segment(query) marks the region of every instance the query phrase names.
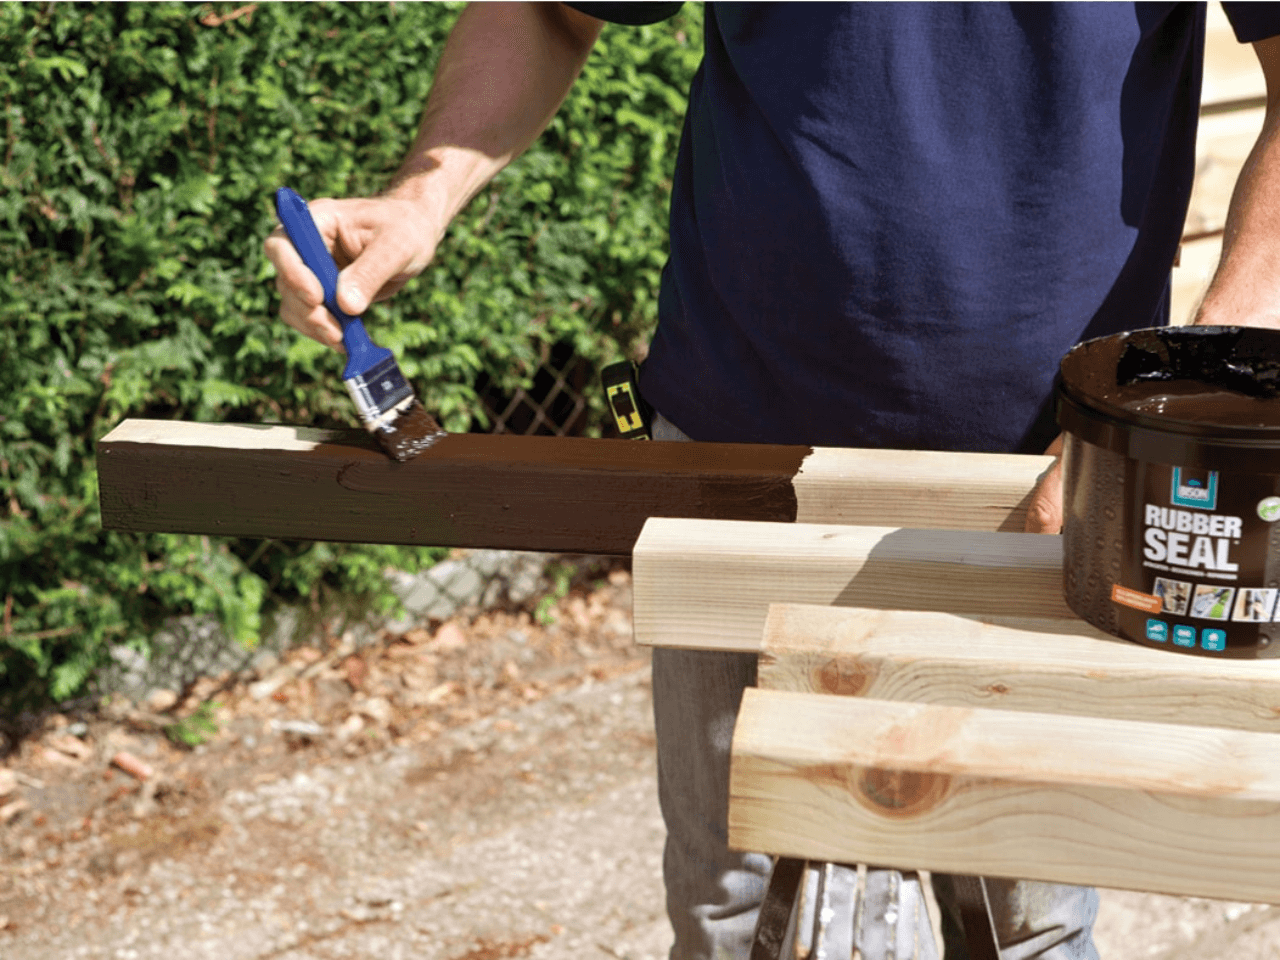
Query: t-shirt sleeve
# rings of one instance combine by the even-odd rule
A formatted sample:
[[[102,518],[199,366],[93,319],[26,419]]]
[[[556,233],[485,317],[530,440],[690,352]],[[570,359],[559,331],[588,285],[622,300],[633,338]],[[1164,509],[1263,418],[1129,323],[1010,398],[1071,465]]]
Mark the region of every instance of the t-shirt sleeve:
[[[1224,2],[1222,6],[1238,41],[1242,43],[1250,43],[1280,35],[1280,3],[1262,2]]]
[[[656,23],[674,16],[683,5],[683,0],[677,2],[608,2],[566,3],[569,7],[587,15],[611,23],[634,26]]]

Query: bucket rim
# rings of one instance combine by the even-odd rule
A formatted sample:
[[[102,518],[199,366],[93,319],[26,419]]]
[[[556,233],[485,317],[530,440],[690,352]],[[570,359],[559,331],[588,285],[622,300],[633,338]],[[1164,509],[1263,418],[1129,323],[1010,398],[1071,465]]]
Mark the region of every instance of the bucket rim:
[[[1199,326],[1195,327],[1148,327],[1084,340],[1074,346],[1061,360],[1057,388],[1060,400],[1076,407],[1079,412],[1092,414],[1088,419],[1108,422],[1111,427],[1136,428],[1158,434],[1166,434],[1233,447],[1270,449],[1273,445],[1280,448],[1280,425],[1234,425],[1184,419],[1167,415],[1156,416],[1131,409],[1108,399],[1090,393],[1070,380],[1069,365],[1083,354],[1104,344],[1119,343],[1143,334],[1195,337],[1240,335],[1244,331],[1263,331],[1262,335],[1273,335],[1280,356],[1280,331],[1267,328],[1232,326]]]

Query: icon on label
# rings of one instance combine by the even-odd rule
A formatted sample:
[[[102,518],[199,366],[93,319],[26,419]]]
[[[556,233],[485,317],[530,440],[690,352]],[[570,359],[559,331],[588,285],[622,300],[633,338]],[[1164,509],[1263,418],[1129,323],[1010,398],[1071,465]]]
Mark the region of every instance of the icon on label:
[[[1236,588],[1206,584],[1196,585],[1190,615],[1195,618],[1219,620],[1228,620]]]
[[[1184,625],[1175,625],[1173,632],[1173,644],[1184,647],[1194,647],[1196,644],[1196,628]]]
[[[1163,612],[1178,616],[1185,616],[1187,611],[1193,586],[1191,582],[1175,580],[1158,576],[1155,580],[1152,593],[1163,599]]]
[[[1271,620],[1277,590],[1273,588],[1239,588],[1233,609],[1232,620],[1239,621],[1266,622]]]
[[[1168,641],[1168,625],[1163,621],[1153,619],[1149,619],[1146,623],[1146,638],[1153,641],[1164,642]]]
[[[1270,523],[1280,518],[1280,497],[1266,497],[1257,504],[1257,514],[1263,520]]]
[[[1170,502],[1175,506],[1211,511],[1216,508],[1218,489],[1218,472],[1210,471],[1202,478],[1194,475],[1195,471],[1189,471],[1181,467],[1175,467],[1172,472]]]
[[[1225,649],[1226,643],[1226,634],[1223,630],[1211,628],[1204,628],[1201,634],[1201,645],[1203,649],[1213,651],[1221,651]]]

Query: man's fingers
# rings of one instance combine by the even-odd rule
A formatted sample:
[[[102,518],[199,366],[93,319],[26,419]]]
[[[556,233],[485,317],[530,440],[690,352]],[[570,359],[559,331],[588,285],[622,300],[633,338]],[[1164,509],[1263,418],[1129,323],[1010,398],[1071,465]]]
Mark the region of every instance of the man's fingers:
[[[359,252],[339,273],[337,298],[339,306],[350,315],[363,314],[373,302],[385,300],[400,290],[408,280],[422,271],[433,258],[438,237],[431,235],[420,218],[415,217],[412,207],[384,207],[379,213],[384,219],[371,228],[354,217],[351,230],[340,229],[338,240],[340,246]]]
[[[373,299],[373,295],[367,291],[370,286],[353,267],[339,273],[337,295],[338,306],[350,316],[360,316],[367,310]],[[380,289],[380,285],[372,288],[375,292]]]
[[[277,288],[281,294],[280,317],[288,326],[326,346],[342,350],[342,333],[340,327],[324,304],[316,305],[305,298],[298,297],[295,291],[282,280],[277,277]]]
[[[288,325],[299,332],[327,346],[341,349],[341,329],[323,304],[323,288],[319,280],[304,263],[282,228],[277,228],[264,243],[264,251],[277,269],[276,286],[281,296],[280,318]]]
[[[1024,528],[1027,533],[1044,533],[1055,534],[1061,532],[1063,521],[1063,502],[1061,453],[1062,449],[1062,438],[1060,434],[1045,452],[1055,457],[1055,461],[1041,478],[1029,502]]]
[[[406,272],[399,272],[377,286],[377,276],[372,280],[365,280],[359,274],[353,272],[362,260],[346,270],[339,273],[337,298],[339,307],[352,316],[358,316],[364,313],[372,303],[387,300],[401,289],[414,274]]]
[[[323,288],[319,280],[303,261],[282,227],[276,227],[264,242],[264,252],[268,258],[277,267],[277,288],[293,290],[301,301],[309,303],[313,306],[323,304]]]
[[[436,218],[425,216],[420,208],[407,202],[387,198],[338,200],[318,199],[307,204],[314,222],[340,269],[337,292],[338,306],[349,315],[361,316],[372,302],[390,297],[430,262],[444,227],[433,226]],[[323,305],[323,289],[319,281],[301,259],[283,229],[278,227],[264,243],[264,251],[277,269],[277,286],[281,295],[280,317],[286,324],[325,345],[341,349],[341,327]]]

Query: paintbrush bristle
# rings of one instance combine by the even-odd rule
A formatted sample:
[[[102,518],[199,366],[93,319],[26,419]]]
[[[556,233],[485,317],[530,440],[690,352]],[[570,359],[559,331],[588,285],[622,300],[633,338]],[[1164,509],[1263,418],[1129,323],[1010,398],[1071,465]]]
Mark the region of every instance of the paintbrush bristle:
[[[421,402],[415,398],[406,404],[402,404],[392,419],[374,433],[386,453],[394,459],[401,462],[408,461],[432,445],[446,434],[434,417],[426,411]]]
[[[394,359],[390,355],[360,375],[347,377],[344,381],[364,425],[377,439],[389,456],[398,461],[407,461],[428,447],[446,433],[417,399]]]

